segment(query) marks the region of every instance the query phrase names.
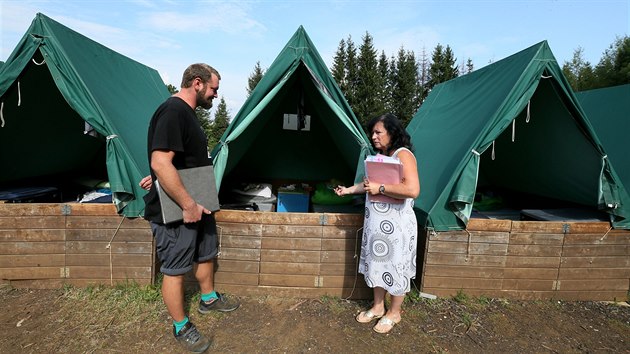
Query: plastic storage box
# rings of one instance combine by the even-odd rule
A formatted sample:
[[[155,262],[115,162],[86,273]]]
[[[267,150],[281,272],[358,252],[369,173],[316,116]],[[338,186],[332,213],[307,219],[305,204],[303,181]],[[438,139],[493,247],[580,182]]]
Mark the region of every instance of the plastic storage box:
[[[309,193],[306,191],[285,191],[279,190],[277,198],[277,212],[309,212]]]

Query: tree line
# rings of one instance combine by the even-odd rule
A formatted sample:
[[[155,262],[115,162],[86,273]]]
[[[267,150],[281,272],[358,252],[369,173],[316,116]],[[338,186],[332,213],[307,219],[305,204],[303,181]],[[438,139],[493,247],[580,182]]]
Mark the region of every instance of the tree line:
[[[620,85],[630,83],[630,37],[626,36],[621,37],[617,37],[614,41],[604,52],[598,64],[594,65],[584,59],[584,50],[581,46],[574,50],[573,56],[571,60],[564,63],[562,69],[565,76],[575,91],[581,91]]]
[[[448,45],[437,44],[429,56],[424,48],[418,57],[414,52],[401,46],[398,52],[388,57],[383,50],[379,52],[374,46],[372,37],[366,30],[358,49],[351,36],[341,40],[335,53],[330,71],[362,126],[373,117],[388,112],[394,113],[402,122],[405,127],[419,108],[431,89],[436,85],[473,71],[475,66],[470,58],[459,66],[452,48]],[[595,66],[584,59],[584,48],[578,47],[574,52],[572,60],[563,62],[562,71],[575,92],[630,83],[630,37],[626,36],[615,39]],[[197,115],[203,128],[207,135],[209,148],[213,148],[219,141],[232,118],[228,112],[224,97],[222,97],[212,120],[207,110],[197,108]],[[247,83],[246,89],[248,97],[266,72],[257,61]],[[172,94],[177,92],[174,86],[167,85]]]

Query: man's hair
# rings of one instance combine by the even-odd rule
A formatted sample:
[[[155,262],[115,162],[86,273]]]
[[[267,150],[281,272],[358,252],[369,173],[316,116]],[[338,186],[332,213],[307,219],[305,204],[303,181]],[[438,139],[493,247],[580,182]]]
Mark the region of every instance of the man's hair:
[[[221,79],[219,72],[215,69],[207,64],[203,63],[198,63],[194,64],[191,64],[184,72],[182,77],[181,88],[191,87],[193,82],[195,78],[199,77],[204,83],[208,82],[211,78],[212,74],[216,75],[219,80]]]

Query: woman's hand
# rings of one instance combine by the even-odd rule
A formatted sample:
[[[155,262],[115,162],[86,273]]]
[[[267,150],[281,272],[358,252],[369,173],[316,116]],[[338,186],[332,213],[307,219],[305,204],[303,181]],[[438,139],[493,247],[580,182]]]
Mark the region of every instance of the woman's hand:
[[[368,178],[364,178],[363,185],[364,189],[368,194],[372,195],[376,195],[380,193],[379,188],[380,188],[380,184],[376,183],[371,183]]]
[[[347,194],[347,188],[344,186],[337,186],[334,190],[335,194],[339,196],[343,196]]]

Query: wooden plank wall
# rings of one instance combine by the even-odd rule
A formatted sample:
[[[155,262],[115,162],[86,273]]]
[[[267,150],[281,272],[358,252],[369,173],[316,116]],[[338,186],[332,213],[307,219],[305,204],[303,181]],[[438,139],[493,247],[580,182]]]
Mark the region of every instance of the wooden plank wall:
[[[454,296],[461,290],[468,294],[521,299],[609,300],[626,300],[630,286],[630,230],[610,230],[609,223],[548,222],[472,219],[466,231],[434,232],[425,232],[426,247],[421,285],[422,291],[440,296]]]
[[[630,230],[611,230],[608,223],[571,223],[472,219],[467,230],[421,234],[423,255],[419,255],[420,287],[423,292],[443,296],[453,296],[461,289],[468,294],[523,299],[626,300],[630,286]],[[358,214],[287,213],[237,211],[222,211],[216,214],[220,233],[221,253],[217,262],[216,284],[217,290],[246,295],[274,295],[302,297],[336,296],[346,298],[371,298],[372,293],[357,270],[363,216]],[[68,284],[83,286],[133,281],[142,284],[150,284],[155,279],[156,263],[150,227],[145,220],[124,218],[116,213],[113,205],[68,203],[64,204],[0,204],[0,279],[19,287],[55,288]]]
[[[110,285],[130,281],[140,284],[149,284],[154,280],[153,257],[153,240],[147,222],[141,219],[129,219],[118,216],[114,206],[109,204],[88,204],[71,203],[67,204],[0,204],[0,279],[10,282],[13,286],[36,288],[56,288],[66,284],[81,286],[100,284]]]
[[[357,274],[357,264],[363,216],[354,214],[295,213],[254,212],[244,211],[220,211],[216,217],[220,235],[221,253],[217,261],[217,271],[215,281],[217,288],[236,293],[258,294],[263,295],[274,294],[299,297],[317,297],[323,295],[357,298],[366,298],[371,296],[371,290],[365,285],[362,275]]]

